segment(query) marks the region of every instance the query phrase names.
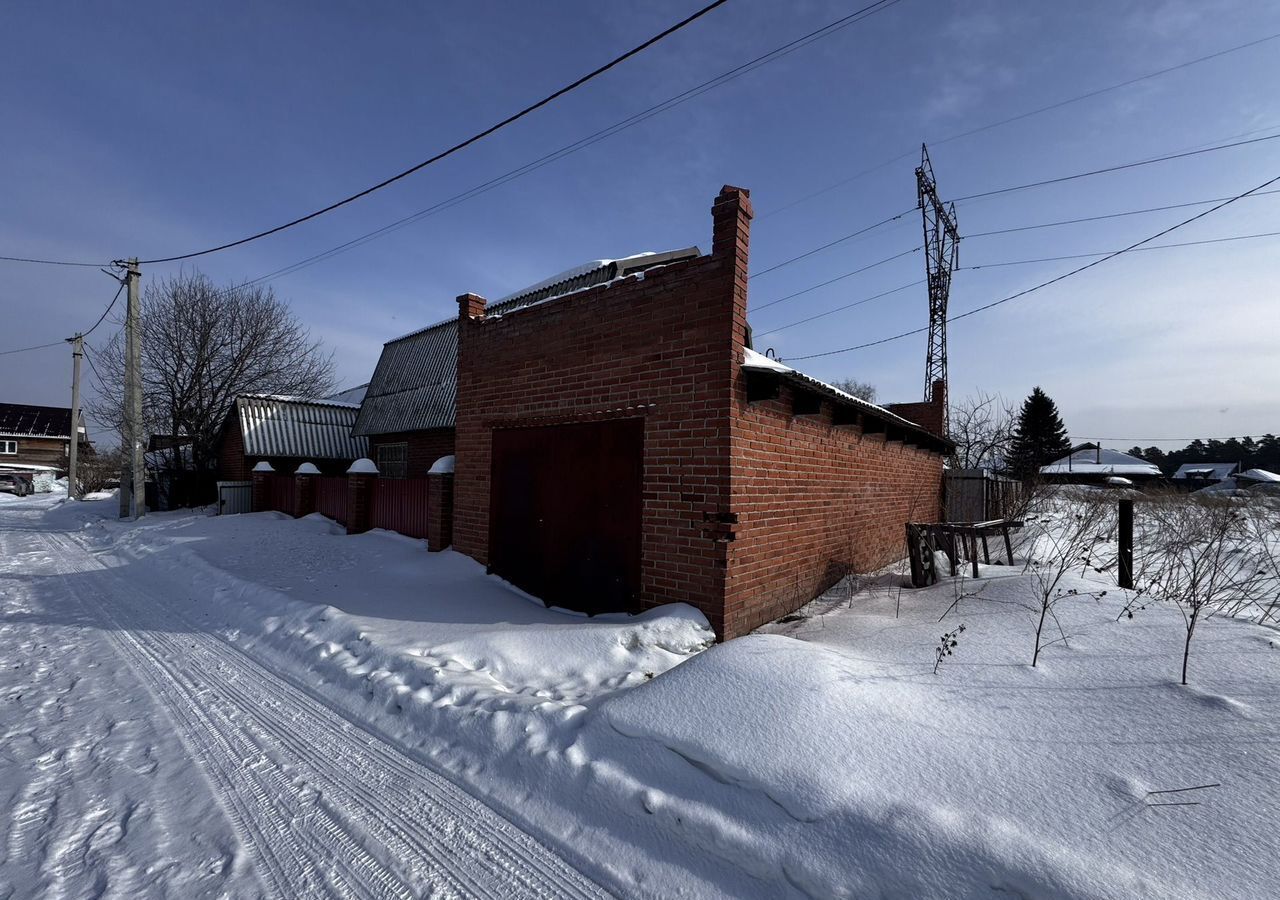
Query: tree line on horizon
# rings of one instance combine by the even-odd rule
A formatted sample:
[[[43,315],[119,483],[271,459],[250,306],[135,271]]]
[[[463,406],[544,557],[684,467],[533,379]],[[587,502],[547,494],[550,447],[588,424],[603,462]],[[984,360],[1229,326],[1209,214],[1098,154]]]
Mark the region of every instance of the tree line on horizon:
[[[1182,449],[1166,452],[1155,446],[1144,448],[1136,446],[1125,452],[1157,465],[1166,476],[1171,476],[1183,465],[1189,463],[1239,463],[1242,471],[1254,468],[1280,473],[1280,438],[1273,434],[1267,434],[1256,440],[1250,436],[1239,439],[1233,437],[1227,440],[1194,440]]]

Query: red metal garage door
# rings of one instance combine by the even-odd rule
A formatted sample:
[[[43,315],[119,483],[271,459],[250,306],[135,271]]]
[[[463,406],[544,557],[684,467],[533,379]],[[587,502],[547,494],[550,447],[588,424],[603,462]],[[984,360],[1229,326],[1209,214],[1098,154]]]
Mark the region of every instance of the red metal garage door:
[[[490,570],[549,604],[591,613],[635,610],[638,606],[640,568],[643,419],[622,420],[531,428],[497,429],[493,432],[490,525]]]

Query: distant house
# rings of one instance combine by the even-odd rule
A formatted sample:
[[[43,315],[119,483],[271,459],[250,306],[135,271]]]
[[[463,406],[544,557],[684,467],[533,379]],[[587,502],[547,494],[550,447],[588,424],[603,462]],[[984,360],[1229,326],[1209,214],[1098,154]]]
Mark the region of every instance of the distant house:
[[[250,472],[258,462],[267,461],[276,471],[292,473],[303,461],[312,462],[325,474],[342,474],[354,460],[368,456],[368,440],[350,433],[359,408],[358,404],[324,399],[260,395],[242,395],[237,398],[222,427],[219,442],[218,479],[228,481],[248,480]]]
[[[869,403],[753,350],[747,321],[748,251],[752,207],[746,190],[725,186],[712,207],[712,252],[691,248],[588,263],[491,304],[473,293],[458,296],[458,316],[386,343],[352,431],[368,441],[381,478],[424,478],[437,458],[450,457],[452,546],[547,603],[589,612],[634,611],[684,601],[702,610],[721,638],[732,638],[803,605],[852,572],[871,572],[903,555],[906,522],[940,520],[943,460],[954,447],[942,434],[946,385],[936,384],[931,402],[884,406]]]
[[[1194,490],[1221,482],[1239,472],[1239,462],[1198,462],[1182,464],[1171,478],[1176,486],[1189,490]]]
[[[1040,468],[1040,474],[1043,480],[1051,483],[1106,484],[1110,478],[1125,478],[1137,485],[1153,483],[1163,479],[1162,471],[1154,464],[1120,451],[1104,449],[1094,442],[1075,446],[1068,455]]]
[[[41,406],[0,402],[0,469],[52,472],[60,476],[66,474],[69,463],[69,452],[72,435],[72,416],[70,408]],[[92,452],[92,443],[88,440],[84,418],[81,414],[75,429],[80,452]]]

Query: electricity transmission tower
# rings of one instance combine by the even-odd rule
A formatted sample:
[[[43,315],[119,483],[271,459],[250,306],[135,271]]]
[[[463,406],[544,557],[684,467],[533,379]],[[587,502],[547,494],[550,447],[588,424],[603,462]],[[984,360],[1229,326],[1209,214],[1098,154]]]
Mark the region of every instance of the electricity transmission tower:
[[[926,146],[922,144],[922,161],[916,172],[919,209],[922,213],[929,302],[929,323],[924,400],[929,401],[934,398],[935,383],[941,382],[945,393],[948,383],[946,339],[947,308],[952,273],[958,264],[958,246],[960,239],[953,203],[945,206],[938,197],[933,170]],[[944,408],[944,433],[949,431],[949,412]]]

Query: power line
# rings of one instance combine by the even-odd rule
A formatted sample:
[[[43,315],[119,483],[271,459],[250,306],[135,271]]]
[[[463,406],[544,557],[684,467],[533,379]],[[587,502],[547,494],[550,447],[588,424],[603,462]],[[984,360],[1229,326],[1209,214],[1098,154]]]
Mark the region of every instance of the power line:
[[[749,311],[753,314],[767,308],[853,276],[889,262],[920,251],[922,247],[918,246],[890,256],[883,258],[852,271],[837,276],[820,283],[784,296],[757,306]]]
[[[245,282],[241,287],[262,283],[297,271],[397,230],[433,214],[450,208],[602,141],[796,51],[901,2],[901,0],[878,0],[872,3],[689,89],[503,174],[409,215],[296,262]]]
[[[955,198],[954,202],[960,203],[1037,187],[1061,183],[1091,176],[1136,168],[1157,163],[1169,161],[1242,146],[1280,139],[1280,134],[1277,134],[1219,145],[1121,164],[1074,174],[977,193]]]
[[[1200,200],[1097,215],[993,230],[982,232],[966,233],[963,237],[967,240],[971,239],[1074,224],[1078,224],[1131,216],[1141,214],[1202,206],[1220,202],[1228,198],[1218,197]],[[1260,192],[1250,197],[1280,194],[1280,189]]]
[[[73,267],[99,267],[105,264],[103,263],[56,260],[10,256],[0,256],[0,261],[16,262],[45,265]]]
[[[756,334],[755,336],[760,337],[772,334],[852,308],[856,307],[910,288],[924,284],[926,280],[920,279],[841,306],[803,319]]]
[[[21,353],[31,351],[44,349],[63,345],[66,341],[60,340],[55,342],[1,351],[0,356]]]
[[[1074,224],[1079,224],[1141,214],[1210,205],[1229,198],[1217,197],[1202,200],[1075,218],[965,234],[965,240]],[[751,278],[771,272],[857,237],[897,220],[916,211],[914,207],[819,246],[753,274]],[[1280,190],[1260,192],[1253,197],[1280,194]],[[1081,173],[1077,178],[1097,173]],[[1072,257],[1055,257],[1051,259],[1063,259]],[[1000,263],[1005,266],[1011,263]]]
[[[109,314],[114,307],[125,287],[126,282],[121,280],[116,293],[112,300],[100,317],[91,328],[81,334],[81,338],[86,337],[99,327]]]
[[[729,0],[714,0],[696,12],[583,76],[472,136],[378,183],[324,207],[290,221],[234,241],[227,242],[207,249],[166,257],[138,261],[140,265],[173,262],[210,254],[245,244],[282,231],[325,214],[371,194],[458,152],[558,99],[638,54],[704,16],[724,4]]]
[[[803,259],[874,230],[898,220],[909,214],[916,212],[915,206],[897,214],[844,236],[752,274],[749,278],[754,278],[769,273]]]
[[[917,280],[908,284],[897,287],[785,325],[762,332],[758,332],[756,336],[761,337],[794,327],[839,312],[862,305],[868,302],[923,284],[924,280]],[[1032,259],[1004,261],[971,266],[958,267],[958,270],[974,270],[1046,262],[1098,257],[1116,253],[1118,251],[1102,251],[1102,252],[1067,255]],[[1280,231],[1234,236],[1140,247],[1135,248],[1135,252],[1178,248],[1259,238],[1280,236]]]
[[[928,143],[938,146],[1094,97],[1185,68],[1280,38],[1280,32],[1258,39],[1133,78],[1087,92],[1032,110],[948,136]],[[821,196],[914,155],[914,149],[898,155],[783,205],[759,214],[756,219],[763,219]]]
[[[0,356],[8,355],[44,349],[64,345],[68,340],[62,340],[43,344],[0,351]],[[81,333],[82,337],[88,336],[104,321],[118,300],[125,285],[122,281],[117,292],[100,317],[90,329]]]
[[[1103,256],[1124,251],[1103,251],[1091,253],[1085,253],[998,262],[958,267],[962,270],[973,270],[1057,261],[1062,261]],[[1217,238],[1164,244],[1134,248],[1134,252],[1168,249],[1280,236],[1280,231],[1228,236]]]
[[[959,320],[1012,301],[1064,280],[1140,247],[1222,209],[1239,200],[1256,193],[1280,181],[1279,175],[1257,186],[1206,210],[1124,248],[1024,290],[949,318],[948,322]],[[879,345],[924,332],[928,330],[927,326],[856,346],[790,358],[797,361],[834,355]]]

